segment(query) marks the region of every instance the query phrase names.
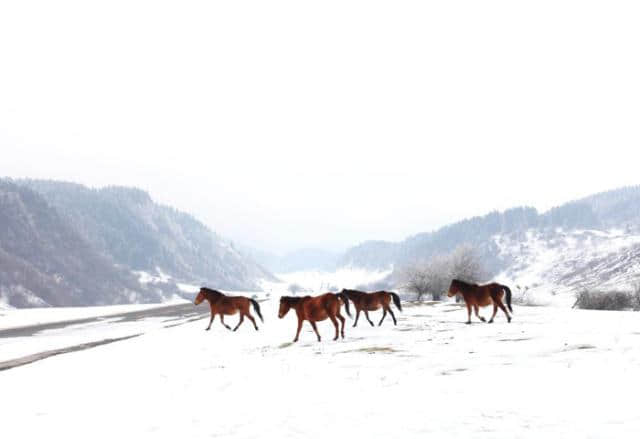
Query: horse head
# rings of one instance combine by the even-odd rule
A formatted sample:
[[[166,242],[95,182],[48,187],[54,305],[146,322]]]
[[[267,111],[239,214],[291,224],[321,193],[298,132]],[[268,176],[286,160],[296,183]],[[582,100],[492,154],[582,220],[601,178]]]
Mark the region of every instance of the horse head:
[[[201,288],[194,301],[194,305],[198,305],[203,302],[206,298],[206,293],[204,290],[204,288]]]
[[[453,297],[460,292],[459,287],[459,280],[458,282],[455,278],[453,281],[452,279],[447,295],[449,297]]]
[[[210,289],[202,286],[194,302],[195,305],[198,305],[204,301],[205,299],[211,302],[215,301],[222,296],[225,295],[219,291]]]
[[[288,313],[292,306],[292,302],[291,297],[283,296],[280,299],[280,304],[279,308],[278,317],[281,318],[285,317],[287,313]]]

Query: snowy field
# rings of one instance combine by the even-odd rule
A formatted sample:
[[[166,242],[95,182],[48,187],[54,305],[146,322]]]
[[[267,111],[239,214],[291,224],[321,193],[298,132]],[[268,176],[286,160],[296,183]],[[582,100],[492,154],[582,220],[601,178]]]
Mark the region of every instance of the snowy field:
[[[640,425],[637,397],[640,392],[640,314],[628,312],[579,311],[565,308],[517,307],[511,325],[499,314],[494,324],[465,325],[466,311],[453,303],[406,306],[395,328],[387,318],[382,327],[371,328],[362,318],[358,328],[347,327],[345,341],[332,342],[333,328],[329,321],[318,324],[324,341],[318,343],[306,322],[298,344],[292,344],[297,320],[292,312],[282,320],[277,319],[277,301],[261,302],[266,321],[257,333],[246,321],[237,333],[228,332],[217,319],[209,332],[204,331],[207,320],[192,321],[172,328],[140,321],[140,337],[73,353],[65,354],[0,372],[0,409],[3,438],[28,438],[47,436],[70,438],[178,438],[315,438],[336,437],[559,438],[636,437]],[[378,311],[371,316],[376,324],[381,315]],[[104,325],[102,336],[109,336],[108,325]]]

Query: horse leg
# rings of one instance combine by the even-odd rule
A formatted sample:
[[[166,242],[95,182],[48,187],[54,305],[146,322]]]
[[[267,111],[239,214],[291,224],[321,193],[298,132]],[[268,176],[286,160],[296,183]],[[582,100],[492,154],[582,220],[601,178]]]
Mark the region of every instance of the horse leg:
[[[298,319],[298,323],[296,335],[293,341],[294,343],[298,341],[300,332],[302,327],[303,320],[299,318]]]
[[[339,336],[339,326],[337,320],[335,316],[330,316],[330,318],[335,328],[335,336],[333,340],[335,341],[338,340]]]
[[[337,317],[341,322],[341,335],[344,340],[344,338],[345,318],[340,314],[338,312]]]
[[[511,322],[511,317],[500,299],[496,299],[497,303],[500,308],[505,314],[507,318],[509,323]]]
[[[317,336],[319,343],[321,340],[321,338],[316,325],[315,321],[313,321],[309,320],[310,323],[313,329]]]
[[[358,309],[356,311],[356,316],[355,321],[353,325],[353,327],[356,327],[358,322],[358,321],[361,311],[362,310]]]
[[[493,313],[491,318],[488,323],[493,323],[495,317],[498,309],[498,307],[495,301],[493,303]]]
[[[246,314],[247,318],[252,322],[256,331],[258,331],[259,330],[255,320],[253,316],[250,314]]]
[[[211,326],[215,316],[216,315],[212,313],[211,316],[210,321],[208,326],[205,330],[207,331],[210,330]]]
[[[390,306],[388,307],[388,311],[392,318],[395,326],[396,324],[397,326],[397,321],[393,312]]]
[[[476,317],[483,322],[486,322],[486,320],[485,318],[480,316],[479,313],[479,307],[478,305],[474,305],[474,309]]]
[[[468,303],[466,303],[466,305],[468,313],[468,319],[466,323],[467,324],[471,324],[471,312],[472,314],[471,305]]]
[[[241,312],[239,321],[237,325],[233,330],[235,332],[240,326],[243,323],[244,319],[244,313],[243,315]]]
[[[378,325],[379,326],[381,326],[382,322],[383,322],[387,314],[387,309],[385,308],[383,308],[383,315]]]
[[[369,311],[365,309],[364,312],[367,319],[371,326],[374,326],[374,324],[370,319],[368,312]]]
[[[225,315],[221,314],[220,318],[222,325],[228,329],[229,330],[231,330],[231,327],[224,323],[224,316]]]

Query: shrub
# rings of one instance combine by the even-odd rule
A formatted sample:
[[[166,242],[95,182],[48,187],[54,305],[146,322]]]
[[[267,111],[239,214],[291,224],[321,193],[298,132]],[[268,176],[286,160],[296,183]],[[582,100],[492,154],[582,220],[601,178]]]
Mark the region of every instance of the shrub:
[[[610,291],[596,292],[584,290],[577,293],[574,308],[597,310],[621,310],[638,309],[637,304],[637,299],[636,295],[640,295],[640,292],[637,291],[633,293],[621,291]]]
[[[522,287],[516,284],[514,293],[512,299],[512,303],[522,306],[539,306],[541,305],[533,296],[529,294],[529,290],[530,290],[528,286]]]

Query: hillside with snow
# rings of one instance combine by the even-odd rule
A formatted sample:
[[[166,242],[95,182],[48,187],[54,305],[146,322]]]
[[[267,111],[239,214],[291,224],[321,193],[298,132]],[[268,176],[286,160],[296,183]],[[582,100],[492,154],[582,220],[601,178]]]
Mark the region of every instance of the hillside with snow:
[[[363,243],[346,251],[339,266],[378,271],[393,270],[388,282],[398,284],[400,271],[404,266],[429,260],[448,253],[463,244],[472,247],[484,264],[486,280],[499,279],[535,296],[538,301],[546,303],[557,302],[570,303],[575,292],[585,289],[602,291],[619,289],[630,290],[640,281],[640,185],[606,192],[563,204],[544,213],[538,213],[535,208],[521,207],[467,219],[432,232],[412,236],[401,242],[372,241]]]
[[[67,306],[158,302],[171,299],[184,290],[181,285],[206,284],[233,290],[256,290],[264,280],[276,280],[272,274],[192,216],[154,202],[146,192],[134,188],[114,187],[95,189],[72,183],[36,180],[0,180],[0,307]]]
[[[521,294],[526,290],[531,299],[535,298],[538,304],[558,302],[570,303],[573,299],[574,294],[582,290],[596,291],[633,290],[640,284],[640,233],[629,230],[612,229],[607,231],[595,230],[583,230],[543,232],[536,230],[528,230],[524,237],[517,238],[501,235],[494,237],[500,257],[511,262],[507,268],[496,276],[499,281],[514,286],[517,293]]]

